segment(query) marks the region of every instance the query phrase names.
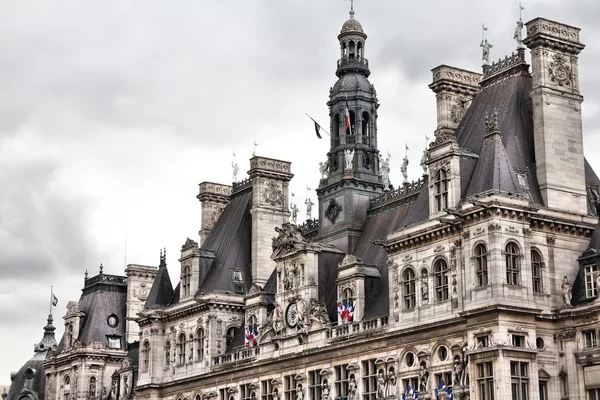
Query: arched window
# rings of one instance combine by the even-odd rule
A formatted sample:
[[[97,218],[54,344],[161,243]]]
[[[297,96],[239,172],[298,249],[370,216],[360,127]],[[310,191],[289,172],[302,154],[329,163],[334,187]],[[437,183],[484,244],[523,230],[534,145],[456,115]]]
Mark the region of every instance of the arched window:
[[[149,370],[149,366],[150,348],[150,344],[148,340],[147,340],[143,342],[142,351],[142,372],[148,372]]]
[[[363,144],[365,144],[369,145],[370,143],[370,118],[369,113],[363,111],[362,116],[362,127],[361,131]]]
[[[202,328],[198,328],[196,332],[196,347],[197,361],[199,361],[203,359],[204,351],[204,344],[205,338],[204,331]]]
[[[481,287],[482,286],[486,286],[488,283],[488,274],[487,251],[485,244],[478,244],[475,248],[475,260],[477,279],[477,285]]]
[[[233,340],[239,329],[238,327],[233,326],[229,328],[228,329],[226,333],[226,347],[229,347]]]
[[[73,325],[71,324],[70,323],[67,327],[66,332],[67,330],[65,341],[66,348],[70,348],[72,346],[73,338]]]
[[[69,375],[65,375],[63,379],[62,396],[63,399],[65,400],[69,400],[70,394],[70,379]]]
[[[520,268],[519,259],[520,253],[518,245],[513,242],[511,242],[506,245],[505,251],[506,269],[506,274],[507,284],[512,285],[520,285]]]
[[[191,269],[189,265],[185,265],[187,266],[184,266],[182,275],[181,280],[181,284],[183,293],[183,297],[187,297],[190,295],[191,275]]]
[[[356,46],[354,41],[350,41],[349,44],[349,59],[355,59]]]
[[[165,365],[168,366],[170,365],[171,359],[171,343],[168,339],[165,344]]]
[[[356,134],[355,123],[355,115],[354,111],[349,111],[350,121],[350,127],[346,128],[346,122],[344,122],[344,126],[346,130],[346,135],[352,135],[352,136]],[[348,145],[349,144],[354,144],[354,137],[350,137],[346,139]]]
[[[442,211],[448,207],[448,182],[447,173],[444,169],[440,169],[435,175],[434,180],[435,193],[435,197],[436,211]]]
[[[96,377],[92,376],[89,380],[89,388],[88,390],[89,398],[94,399],[96,395]]]
[[[363,57],[363,44],[360,40],[357,45],[357,55],[358,61],[362,61]]]
[[[186,357],[185,359],[186,353],[186,346],[185,348],[186,342],[186,336],[184,333],[180,333],[178,337],[178,348],[179,364],[181,365],[185,363]]]
[[[416,276],[414,270],[411,268],[407,268],[403,274],[403,279],[404,291],[403,295],[404,299],[404,308],[409,310],[414,309],[416,302],[416,294],[415,296],[416,288]]]
[[[436,295],[436,301],[442,301],[448,299],[448,269],[446,261],[443,259],[438,259],[434,264],[433,270],[435,287]]]
[[[542,258],[540,253],[536,250],[532,250],[531,253],[532,277],[533,293],[543,293],[542,278]]]

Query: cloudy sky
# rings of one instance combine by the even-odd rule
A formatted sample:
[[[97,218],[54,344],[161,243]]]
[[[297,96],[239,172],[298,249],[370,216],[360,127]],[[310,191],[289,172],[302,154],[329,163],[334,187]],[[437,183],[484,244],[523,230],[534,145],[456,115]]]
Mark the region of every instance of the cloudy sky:
[[[307,112],[328,127],[327,92],[335,81],[335,63],[339,54],[336,36],[347,15],[349,4],[341,0],[201,0],[87,0],[5,0],[0,3],[0,295],[0,338],[11,345],[0,352],[0,384],[10,383],[9,375],[32,355],[33,343],[40,340],[48,309],[50,284],[60,301],[55,313],[59,336],[67,301],[78,300],[85,270],[95,275],[101,262],[107,273],[121,274],[126,262],[156,265],[161,247],[166,247],[172,276],[177,281],[177,251],[188,236],[197,240],[200,227],[200,207],[196,197],[200,181],[231,182],[232,151],[236,153],[242,171],[247,171],[255,140],[257,154],[291,161],[295,176],[292,186],[298,203],[304,203],[307,185],[314,189],[319,177],[318,162],[323,160],[329,141],[316,139]],[[392,183],[399,184],[404,142],[410,147],[409,178],[420,178],[419,160],[426,138],[435,128],[435,98],[428,88],[431,68],[443,63],[480,71],[481,22],[485,21],[494,59],[513,51],[517,44],[511,39],[518,16],[517,0],[424,0],[418,1],[356,0],[356,16],[369,36],[366,49],[381,105],[379,112],[380,151],[392,153]],[[588,45],[580,60],[586,156],[599,172],[600,78],[595,70],[600,60],[600,13],[596,0],[525,0],[524,20],[542,16],[582,28],[582,41]]]

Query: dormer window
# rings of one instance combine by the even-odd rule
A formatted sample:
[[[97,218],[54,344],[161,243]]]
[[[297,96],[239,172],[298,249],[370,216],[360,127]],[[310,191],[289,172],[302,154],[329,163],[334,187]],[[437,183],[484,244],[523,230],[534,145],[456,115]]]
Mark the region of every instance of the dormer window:
[[[440,169],[435,175],[434,180],[435,198],[436,212],[440,212],[448,208],[448,182],[447,173],[444,169]]]
[[[181,283],[183,295],[184,298],[190,296],[191,286],[191,268],[189,265],[185,265],[182,272]]]
[[[243,283],[243,275],[242,271],[239,270],[235,270],[234,269],[232,278],[234,283]]]
[[[108,347],[111,349],[121,349],[121,337],[119,336],[107,336],[108,343]]]
[[[598,295],[595,281],[596,276],[598,273],[598,264],[591,264],[593,265],[588,265],[584,267],[584,274],[585,294],[586,298],[593,298]]]

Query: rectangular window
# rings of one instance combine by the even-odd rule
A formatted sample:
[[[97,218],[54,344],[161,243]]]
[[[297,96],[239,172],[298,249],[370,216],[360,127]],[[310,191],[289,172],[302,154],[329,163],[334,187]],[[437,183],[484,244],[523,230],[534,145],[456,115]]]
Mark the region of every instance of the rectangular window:
[[[521,335],[514,335],[513,333],[512,338],[512,345],[515,347],[525,347],[525,337]]]
[[[588,348],[598,347],[598,343],[596,331],[594,330],[588,330],[590,331],[585,331],[583,332],[585,347]]]
[[[227,389],[224,388],[219,390],[219,396],[220,400],[228,400],[228,396]]]
[[[489,345],[489,339],[487,335],[485,336],[478,336],[477,339],[477,347],[480,348],[488,347]]]
[[[529,376],[528,374],[529,364],[525,362],[512,361],[510,362],[511,382],[511,390],[512,400],[529,400]]]
[[[539,399],[542,400],[548,400],[548,390],[547,381],[540,380],[539,383]]]
[[[250,384],[242,384],[244,385],[240,385],[240,396],[241,400],[250,400],[251,398],[251,393],[252,391],[250,387]]]
[[[320,400],[322,396],[320,370],[314,370],[309,372],[309,396],[310,400]]]
[[[335,367],[335,400],[346,400],[348,396],[347,390],[348,388],[348,377],[347,364],[343,364]]]
[[[272,380],[263,380],[261,383],[261,400],[273,400],[273,387],[271,381]]]
[[[418,388],[418,377],[414,377],[403,378],[402,381],[403,385],[402,389],[402,393],[405,393],[409,385],[416,391]]]
[[[435,378],[434,382],[436,388],[440,386],[442,380],[443,380],[447,387],[450,388],[452,387],[452,382],[453,384],[452,377],[452,371],[446,371],[448,372],[443,372],[435,374]]]
[[[494,396],[495,392],[494,390],[493,369],[493,363],[491,362],[476,363],[477,375],[477,380],[478,400],[494,400]]]
[[[600,388],[596,389],[593,389],[587,390],[587,400],[600,400]]]
[[[295,394],[296,384],[295,379],[293,375],[289,375],[284,377],[284,386],[285,400],[295,400]]]
[[[584,279],[586,298],[592,298],[598,295],[596,286],[595,281],[596,275],[598,272],[598,266],[594,264],[595,265],[589,265],[584,267]]]
[[[107,336],[108,342],[108,347],[112,349],[121,349],[121,338],[119,337],[113,336],[109,336],[108,338]]]
[[[374,359],[370,360],[364,361],[362,363],[362,377],[363,387],[362,400],[375,400],[377,391],[377,375],[375,363]]]
[[[541,257],[537,251],[531,251],[532,262],[531,260],[532,266],[532,275],[533,293],[543,293],[542,284],[542,266]]]

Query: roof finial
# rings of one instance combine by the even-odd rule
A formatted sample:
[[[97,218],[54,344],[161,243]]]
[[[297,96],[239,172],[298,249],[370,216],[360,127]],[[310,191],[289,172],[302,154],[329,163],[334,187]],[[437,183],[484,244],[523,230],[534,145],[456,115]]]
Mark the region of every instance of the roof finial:
[[[494,134],[500,134],[499,130],[498,111],[496,108],[490,117],[486,111],[485,118],[485,134],[486,136]]]
[[[161,249],[160,250],[160,266],[162,266],[166,265],[166,248],[163,249],[165,250]]]
[[[518,47],[517,45],[517,49],[524,49],[525,47],[523,44],[522,36],[522,32],[524,25],[522,19],[522,12],[525,8],[522,5],[521,0],[519,3],[519,19],[517,22],[517,26],[516,26],[513,38],[517,41]]]
[[[356,0],[350,0],[351,4],[351,8],[349,12],[350,18],[353,19],[354,19],[355,12],[354,9],[354,1]]]
[[[101,262],[99,269],[99,273],[102,274],[103,274],[103,265]]]
[[[480,45],[482,49],[482,58],[483,64],[482,62],[483,67],[489,66],[490,64],[489,58],[490,54],[490,50],[493,46],[485,37],[485,33],[488,29],[489,28],[485,27],[484,23],[482,23],[482,41]]]

